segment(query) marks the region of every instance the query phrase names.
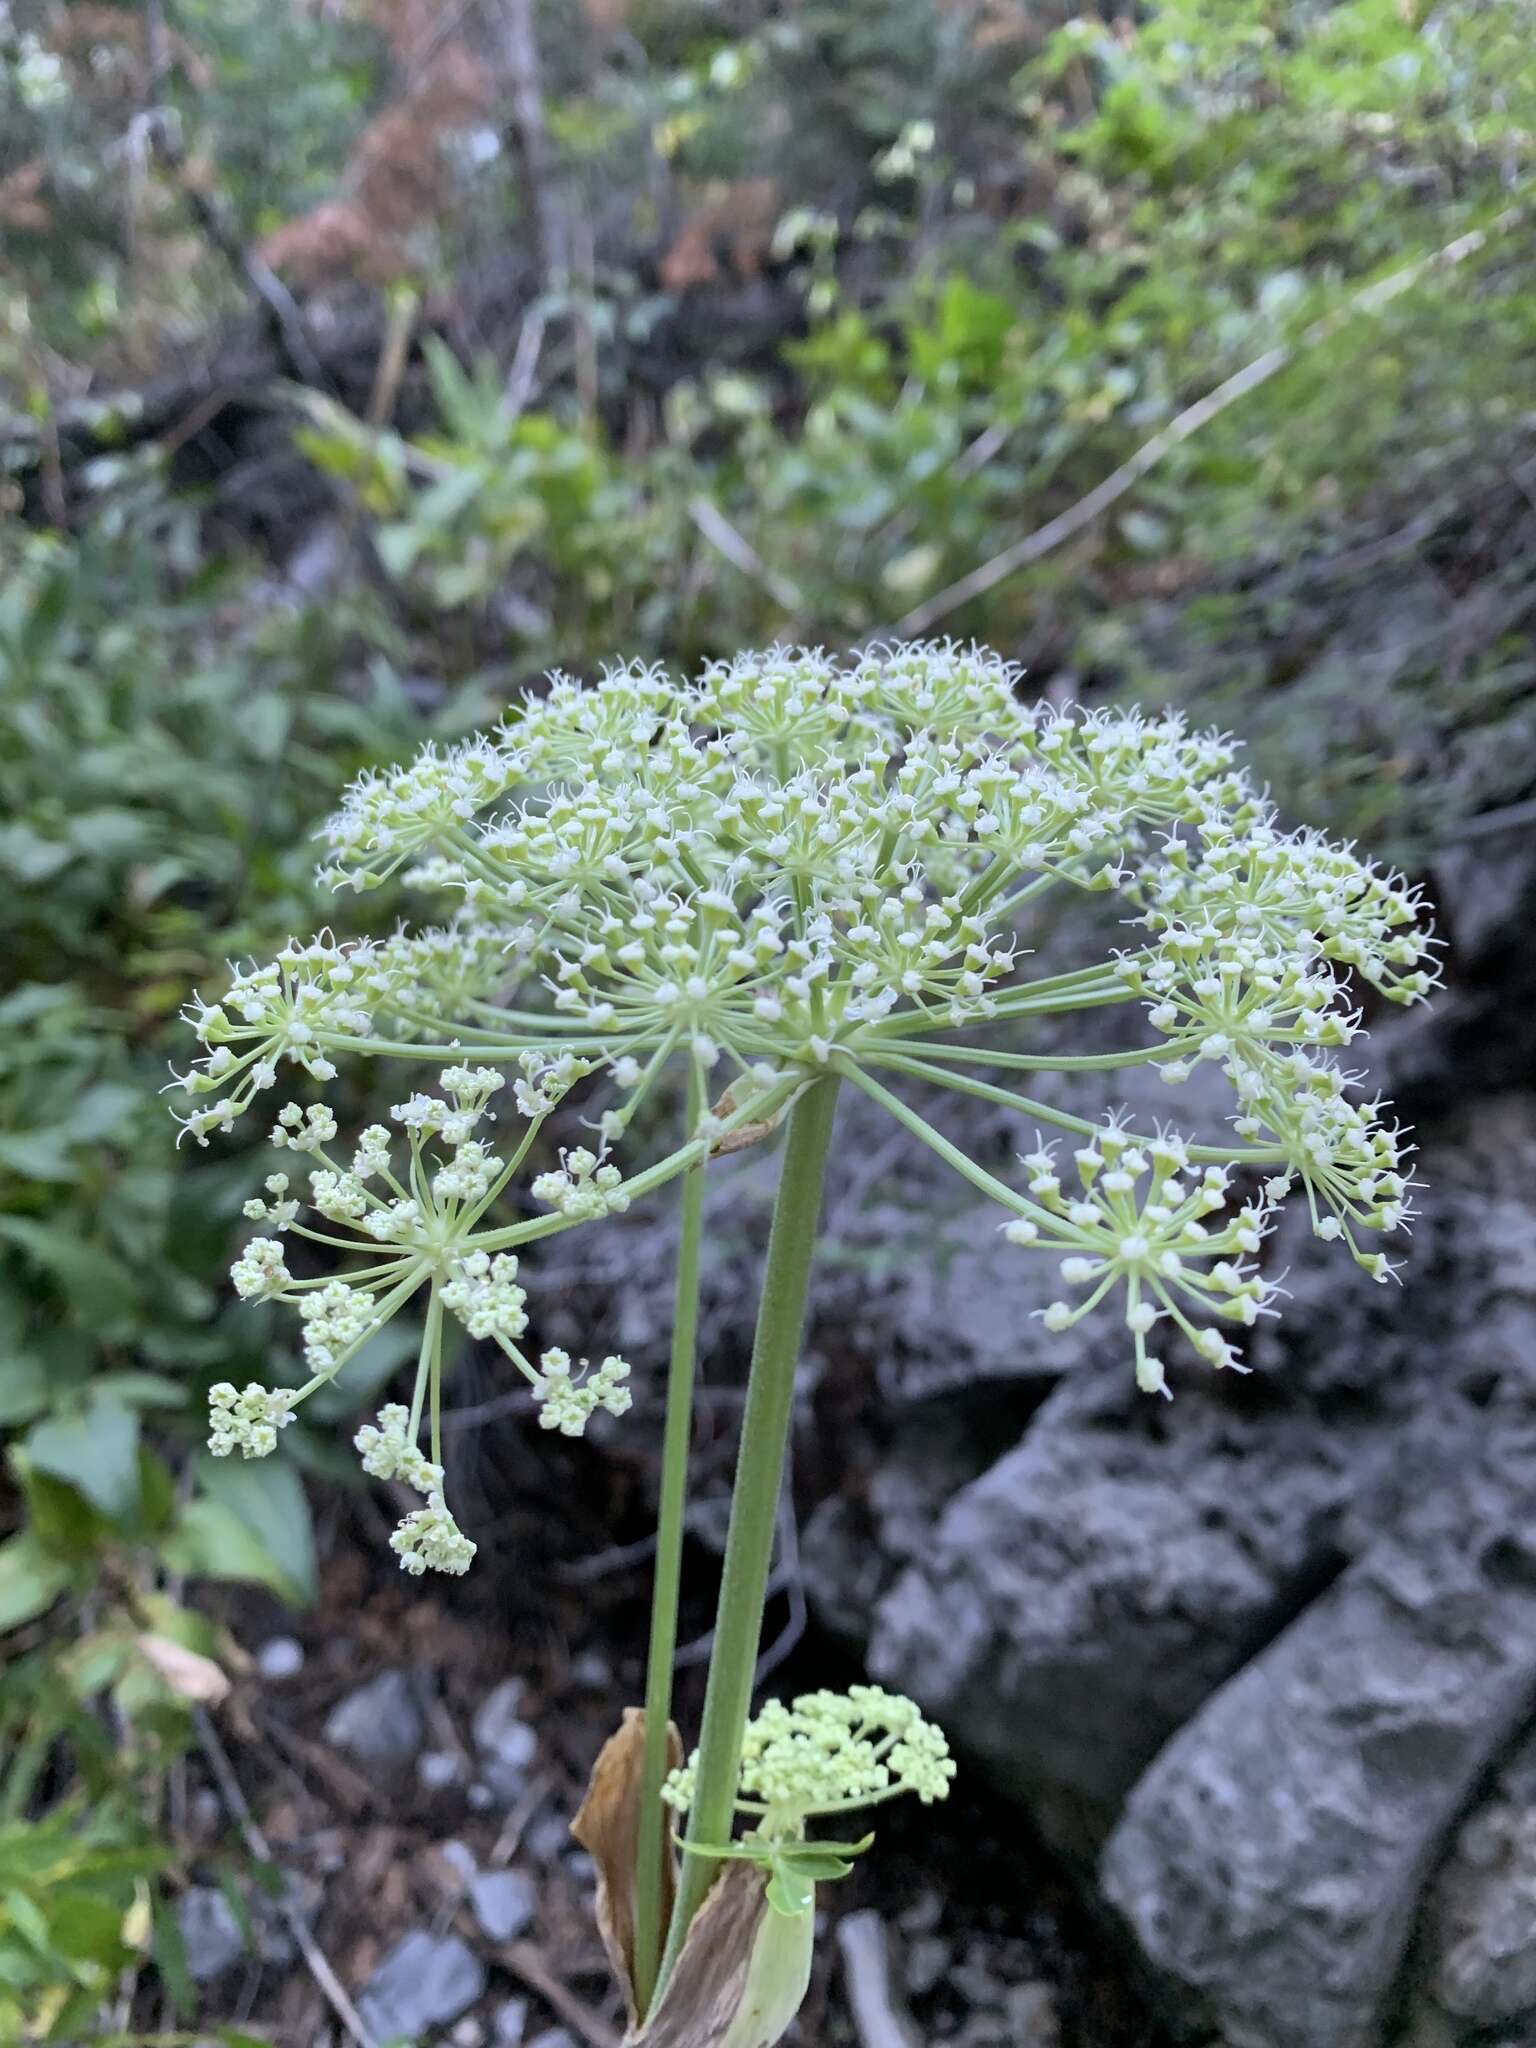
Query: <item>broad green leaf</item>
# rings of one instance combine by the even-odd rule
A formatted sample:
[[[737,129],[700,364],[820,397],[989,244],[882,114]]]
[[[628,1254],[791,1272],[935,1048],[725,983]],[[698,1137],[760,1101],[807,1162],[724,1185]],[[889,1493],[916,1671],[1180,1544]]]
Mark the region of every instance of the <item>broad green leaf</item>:
[[[67,1300],[79,1324],[106,1335],[132,1315],[138,1305],[138,1292],[132,1273],[115,1256],[85,1242],[67,1228],[17,1216],[0,1216],[0,1239],[12,1243],[49,1276]]]
[[[113,1395],[97,1393],[84,1409],[35,1424],[24,1440],[25,1455],[33,1467],[75,1486],[106,1515],[118,1520],[132,1515],[140,1505],[139,1424],[137,1413]]]
[[[48,1552],[29,1529],[0,1542],[0,1635],[46,1611],[67,1586],[72,1575],[69,1564]]]
[[[289,1598],[308,1605],[316,1595],[317,1578],[310,1510],[301,1478],[284,1458],[217,1460],[206,1454],[196,1459],[195,1470],[205,1497],[236,1516],[270,1555],[278,1582]]]

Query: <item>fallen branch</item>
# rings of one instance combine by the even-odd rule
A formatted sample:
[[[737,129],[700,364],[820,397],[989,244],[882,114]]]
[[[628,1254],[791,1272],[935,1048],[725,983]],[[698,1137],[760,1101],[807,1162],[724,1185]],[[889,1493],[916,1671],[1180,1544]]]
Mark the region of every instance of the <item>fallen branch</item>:
[[[1036,561],[1091,524],[1122,497],[1163,458],[1239,400],[1354,318],[1378,311],[1430,273],[1460,264],[1527,216],[1526,202],[1508,207],[1486,227],[1470,231],[1428,255],[1353,294],[1348,300],[1309,325],[1294,342],[1277,344],[1185,409],[1085,496],[1027,536],[902,616],[893,630],[901,638],[921,637],[938,621]]]

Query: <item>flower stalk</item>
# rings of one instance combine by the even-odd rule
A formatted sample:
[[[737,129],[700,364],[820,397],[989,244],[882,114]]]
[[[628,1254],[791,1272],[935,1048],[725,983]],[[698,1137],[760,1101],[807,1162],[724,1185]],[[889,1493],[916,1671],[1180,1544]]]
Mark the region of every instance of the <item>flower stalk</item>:
[[[667,1815],[660,1795],[669,1767],[669,1730],[688,1489],[688,1459],[692,1433],[705,1173],[702,1155],[683,1175],[673,1323],[667,1384],[645,1701],[644,1741],[635,1888],[634,1982],[638,2011],[647,2011],[655,1989],[664,1937],[661,1868]],[[686,1129],[694,1134],[707,1106],[703,1071],[696,1061],[689,1068]]]
[[[660,1978],[662,1988],[718,1866],[709,1849],[729,1845],[734,1820],[742,1749],[759,1653],[767,1583],[787,1452],[795,1381],[837,1096],[837,1078],[830,1074],[812,1083],[791,1112],[773,1214],[743,1421],[702,1725],[694,1794],[685,1838],[687,1846]]]

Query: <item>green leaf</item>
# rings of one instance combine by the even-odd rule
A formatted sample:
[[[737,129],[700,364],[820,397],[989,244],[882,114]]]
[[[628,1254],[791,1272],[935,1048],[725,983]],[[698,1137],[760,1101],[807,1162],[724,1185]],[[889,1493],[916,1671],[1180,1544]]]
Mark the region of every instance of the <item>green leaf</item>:
[[[426,529],[411,522],[381,524],[373,534],[374,547],[384,568],[390,576],[400,579],[409,574],[428,539]]]
[[[29,1529],[0,1542],[0,1635],[46,1611],[64,1590],[72,1576],[69,1564],[48,1552]]]
[[[275,1576],[273,1580],[289,1598],[308,1606],[317,1594],[317,1574],[311,1518],[303,1484],[296,1470],[284,1458],[216,1460],[206,1453],[196,1460],[195,1470],[206,1499],[237,1517],[269,1556]]]
[[[291,1592],[270,1552],[234,1512],[215,1501],[204,1499],[189,1503],[159,1547],[161,1557],[171,1570],[193,1575],[263,1584],[283,1597],[291,1597]]]
[[[43,1361],[30,1354],[7,1357],[0,1365],[0,1427],[12,1427],[30,1420],[48,1408],[55,1392]]]
[[[101,1374],[91,1382],[97,1394],[107,1394],[129,1406],[143,1408],[181,1408],[187,1404],[188,1390],[184,1383],[166,1375],[144,1370],[126,1370]]]
[[[78,1489],[42,1471],[33,1470],[18,1444],[12,1457],[27,1509],[30,1530],[45,1551],[70,1566],[93,1560],[111,1534],[110,1526]]]
[[[131,1317],[138,1305],[137,1287],[130,1269],[111,1254],[85,1242],[67,1228],[9,1215],[0,1217],[0,1239],[12,1243],[46,1272],[67,1300],[78,1321],[87,1328],[106,1335]]]
[[[107,1516],[117,1520],[133,1515],[140,1505],[139,1424],[137,1413],[111,1394],[95,1394],[85,1409],[36,1424],[22,1441],[30,1465],[76,1487]]]

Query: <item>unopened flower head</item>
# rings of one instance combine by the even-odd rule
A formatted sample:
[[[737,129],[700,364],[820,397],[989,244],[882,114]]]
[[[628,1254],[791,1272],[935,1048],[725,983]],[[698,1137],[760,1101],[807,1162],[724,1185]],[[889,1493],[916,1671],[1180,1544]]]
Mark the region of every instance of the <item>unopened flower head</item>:
[[[745,1727],[736,1810],[751,1820],[758,1835],[799,1837],[809,1819],[848,1814],[910,1792],[926,1804],[946,1798],[956,1770],[944,1736],[909,1699],[873,1686],[855,1686],[845,1693],[821,1691],[800,1696],[790,1704],[772,1701]],[[674,1808],[685,1813],[693,1801],[698,1756],[670,1775],[663,1795]]]

